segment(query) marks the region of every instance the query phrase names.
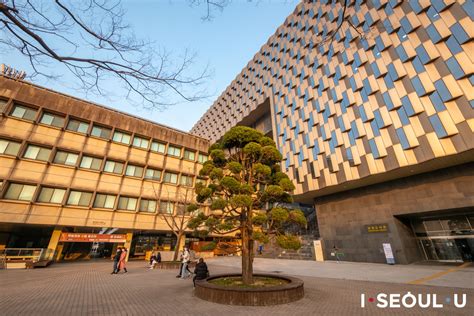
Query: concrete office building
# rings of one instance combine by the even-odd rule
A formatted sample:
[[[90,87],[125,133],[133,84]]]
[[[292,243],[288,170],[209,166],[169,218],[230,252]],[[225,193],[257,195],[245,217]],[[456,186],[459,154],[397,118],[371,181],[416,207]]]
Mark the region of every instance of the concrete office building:
[[[208,140],[108,108],[78,99],[25,82],[0,75],[0,248],[48,248],[52,253],[56,252],[56,258],[72,259],[92,253],[111,254],[114,245],[124,244],[131,249],[131,255],[143,255],[145,250],[159,245],[168,250],[176,245],[176,240],[161,216],[181,211],[188,191],[188,201],[191,196],[201,165],[207,158]]]
[[[396,263],[408,263],[421,260],[472,261],[474,254],[474,88],[474,43],[473,2],[468,0],[406,1],[395,0],[341,1],[301,2],[192,129],[193,134],[215,141],[234,125],[254,126],[273,136],[284,158],[282,168],[296,184],[295,200],[315,205],[325,259],[335,259],[331,255],[335,246],[343,255],[342,260],[369,262],[385,262],[384,244],[389,244]]]

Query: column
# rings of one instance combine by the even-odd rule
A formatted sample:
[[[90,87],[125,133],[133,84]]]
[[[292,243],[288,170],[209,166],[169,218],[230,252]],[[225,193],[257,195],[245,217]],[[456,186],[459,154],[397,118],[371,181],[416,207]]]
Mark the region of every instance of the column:
[[[129,257],[131,249],[131,245],[133,236],[133,233],[131,232],[126,234],[126,241],[124,246],[127,250],[127,254],[126,261],[128,262]]]
[[[45,257],[49,260],[51,260],[55,259],[55,253],[58,246],[58,245],[62,231],[62,228],[58,228],[56,227],[53,232],[50,239],[47,250],[48,251],[48,255]],[[56,259],[57,261],[60,257],[60,254]],[[62,246],[61,249],[62,251]]]

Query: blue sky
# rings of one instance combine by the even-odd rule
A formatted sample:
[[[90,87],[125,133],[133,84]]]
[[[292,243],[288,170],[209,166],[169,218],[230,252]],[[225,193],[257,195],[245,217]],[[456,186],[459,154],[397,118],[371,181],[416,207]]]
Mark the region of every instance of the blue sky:
[[[164,47],[178,56],[187,48],[197,53],[197,63],[193,66],[196,72],[207,64],[212,68],[213,76],[206,83],[205,87],[211,97],[205,100],[175,105],[163,112],[150,112],[134,107],[126,100],[85,94],[74,89],[74,82],[68,82],[68,75],[60,83],[35,79],[35,83],[56,90],[140,116],[186,131],[194,124],[247,63],[294,9],[299,1],[293,0],[262,0],[258,1],[236,0],[229,3],[222,12],[215,11],[213,20],[205,23],[200,19],[205,13],[205,6],[191,7],[186,0],[123,0],[127,12],[125,21],[131,25],[137,37],[153,40],[158,47]],[[0,61],[22,70],[29,70],[28,62],[15,52],[5,53]],[[110,86],[115,86],[111,81]]]

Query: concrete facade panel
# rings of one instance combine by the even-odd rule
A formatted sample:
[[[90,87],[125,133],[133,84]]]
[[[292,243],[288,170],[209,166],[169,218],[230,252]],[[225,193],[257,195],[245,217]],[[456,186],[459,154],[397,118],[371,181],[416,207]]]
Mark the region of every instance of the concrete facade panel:
[[[158,224],[160,231],[170,231],[169,227],[160,222],[160,201],[176,203],[178,192],[193,190],[189,183],[181,185],[179,181],[181,174],[192,177],[193,183],[202,162],[197,159],[200,154],[207,157],[208,140],[140,118],[40,87],[0,75],[0,99],[6,103],[0,109],[0,135],[3,151],[0,155],[0,224],[20,223],[47,226],[72,226],[86,232],[88,228],[107,228],[133,230],[155,230]],[[173,157],[165,150],[171,145],[180,148],[186,148],[194,153],[194,161],[186,160],[189,156]],[[176,173],[177,184],[165,184],[160,174],[169,171]],[[131,210],[118,210],[121,197],[136,199],[135,203],[120,206]],[[155,201],[155,209],[141,209],[142,198]],[[163,144],[165,149],[162,155],[152,151],[163,149],[151,146],[152,141]],[[9,197],[5,194],[14,183],[15,195]],[[44,149],[29,149],[28,145],[40,146]],[[116,131],[129,135],[122,138]],[[107,161],[116,162],[116,165],[106,165]],[[103,194],[112,195],[107,198]],[[24,156],[29,151],[28,158]],[[10,200],[6,197],[19,200]]]

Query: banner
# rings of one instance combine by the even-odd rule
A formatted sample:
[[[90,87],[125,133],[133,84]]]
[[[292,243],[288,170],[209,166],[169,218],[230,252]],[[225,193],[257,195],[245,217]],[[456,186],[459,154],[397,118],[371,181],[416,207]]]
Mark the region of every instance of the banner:
[[[126,243],[126,234],[104,234],[82,233],[61,233],[60,242],[99,242],[122,243]]]

